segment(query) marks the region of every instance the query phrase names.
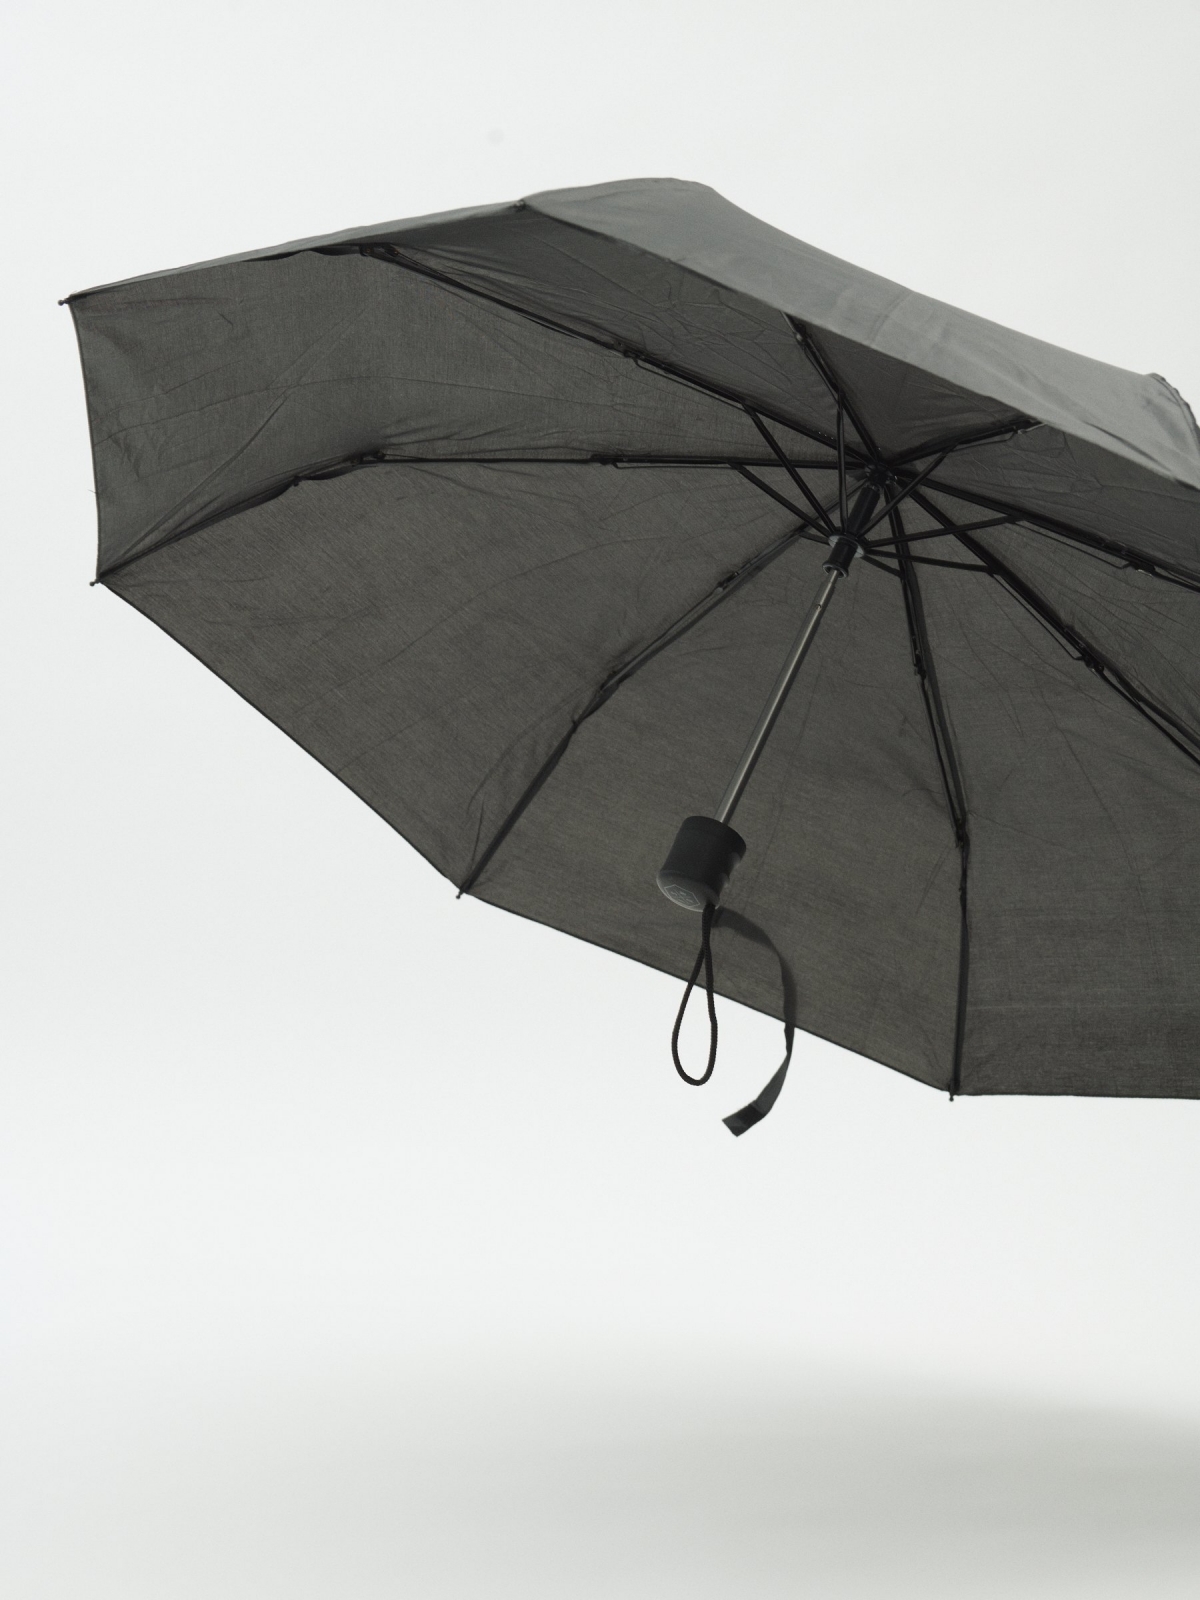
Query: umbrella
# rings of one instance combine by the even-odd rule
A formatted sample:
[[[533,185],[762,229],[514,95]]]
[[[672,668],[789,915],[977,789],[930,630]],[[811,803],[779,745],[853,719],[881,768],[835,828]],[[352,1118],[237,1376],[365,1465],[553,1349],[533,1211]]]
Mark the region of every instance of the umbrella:
[[[797,1026],[951,1094],[1200,1095],[1200,658],[1200,440],[1189,408],[1169,383],[1077,356],[903,289],[774,230],[698,184],[649,179],[596,186],[313,238],[70,296],[83,361],[99,507],[98,581],[157,623],[354,790],[461,891],[643,962],[707,989],[712,1039],[704,1082],[717,1053],[713,991],[784,1021],[787,1055],[762,1096],[726,1121],[741,1133],[778,1095]]]

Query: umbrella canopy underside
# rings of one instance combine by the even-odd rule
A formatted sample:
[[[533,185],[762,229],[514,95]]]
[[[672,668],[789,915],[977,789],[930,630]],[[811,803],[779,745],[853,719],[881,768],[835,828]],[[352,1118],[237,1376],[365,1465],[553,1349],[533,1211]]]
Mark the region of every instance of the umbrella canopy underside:
[[[1200,843],[1193,822],[1200,793],[1200,446],[1190,412],[1171,386],[1071,355],[906,291],[767,228],[701,186],[662,180],[610,185],[332,236],[89,291],[71,298],[84,365],[100,513],[99,580],[167,631],[349,786],[461,889],[680,977],[692,970],[699,924],[659,894],[654,877],[683,815],[710,814],[819,583],[838,504],[838,414],[849,486],[882,474],[890,506],[842,585],[737,812],[749,849],[726,899],[769,933],[797,975],[799,1026],[929,1084],[965,1093],[1200,1095]],[[720,943],[717,987],[730,998],[779,1016],[778,968],[760,948]]]

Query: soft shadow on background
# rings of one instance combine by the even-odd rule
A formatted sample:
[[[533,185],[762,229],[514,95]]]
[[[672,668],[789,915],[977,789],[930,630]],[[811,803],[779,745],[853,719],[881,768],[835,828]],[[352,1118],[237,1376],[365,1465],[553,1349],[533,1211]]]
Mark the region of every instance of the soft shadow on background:
[[[12,1401],[26,1445],[4,1463],[5,1530],[0,1572],[6,1593],[29,1598],[87,1595],[90,1600],[373,1600],[377,1597],[775,1597],[1023,1597],[1194,1596],[1200,1557],[1200,1420],[1181,1425],[1151,1416],[804,1369],[751,1374],[730,1360],[687,1369],[573,1372],[411,1370],[404,1375],[230,1384],[217,1404],[217,1384],[125,1376],[78,1387],[45,1374]]]

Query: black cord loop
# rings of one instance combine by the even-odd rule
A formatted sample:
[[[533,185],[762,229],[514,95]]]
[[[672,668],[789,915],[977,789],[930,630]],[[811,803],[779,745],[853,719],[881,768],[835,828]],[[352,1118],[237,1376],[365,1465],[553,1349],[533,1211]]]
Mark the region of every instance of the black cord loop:
[[[679,1076],[691,1086],[701,1086],[711,1078],[715,1066],[718,1036],[715,1002],[711,937],[717,915],[716,908],[709,903],[703,913],[701,946],[685,990],[673,1030],[671,1044],[673,1061]],[[722,1119],[729,1130],[737,1138],[765,1117],[778,1099],[790,1066],[795,1034],[796,988],[790,967],[769,936],[749,918],[721,907],[719,926],[761,947],[775,957],[780,975],[785,1050],[782,1062],[758,1096],[739,1110]],[[687,1004],[703,966],[710,1025],[710,1049],[706,1069],[701,1077],[688,1075],[681,1062],[678,1049],[679,1036]]]
[[[718,1043],[718,1027],[715,1007],[713,966],[711,946],[711,936],[715,908],[712,903],[706,903],[702,917],[702,932],[701,947],[683,995],[672,1034],[671,1043],[672,1056],[677,1073],[684,1082],[692,1086],[701,1086],[708,1082],[714,1072]],[[679,1055],[679,1037],[687,1005],[703,964],[705,974],[705,987],[710,1028],[710,1045],[707,1065],[701,1077],[693,1077],[685,1070]]]

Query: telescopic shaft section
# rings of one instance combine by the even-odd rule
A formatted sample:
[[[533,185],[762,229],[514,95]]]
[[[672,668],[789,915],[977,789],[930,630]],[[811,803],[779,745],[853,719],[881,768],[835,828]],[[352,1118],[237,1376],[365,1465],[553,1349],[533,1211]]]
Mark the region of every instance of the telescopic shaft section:
[[[825,564],[826,577],[789,652],[715,813],[716,820],[727,825],[746,786],[813,640],[839,579],[847,574],[850,561],[861,552],[856,533],[870,518],[881,492],[876,484],[867,483],[859,492],[851,509],[845,532],[831,544],[830,554]]]
[[[740,799],[811,644],[842,573],[840,568],[831,566],[784,663],[715,813],[716,821],[728,823]]]

